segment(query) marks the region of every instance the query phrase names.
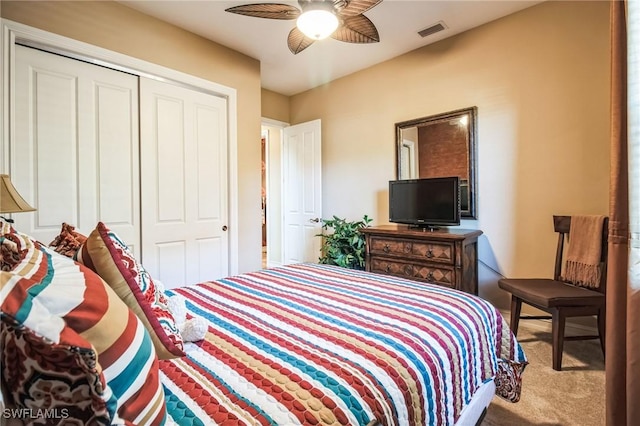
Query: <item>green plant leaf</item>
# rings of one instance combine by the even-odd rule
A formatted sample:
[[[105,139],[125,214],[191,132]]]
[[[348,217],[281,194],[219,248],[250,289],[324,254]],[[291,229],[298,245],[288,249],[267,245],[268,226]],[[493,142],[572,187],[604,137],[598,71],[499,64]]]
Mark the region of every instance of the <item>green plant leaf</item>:
[[[325,264],[330,264],[353,269],[364,269],[366,251],[364,235],[360,231],[361,228],[369,226],[372,221],[366,214],[361,221],[348,221],[344,218],[340,218],[334,215],[331,219],[322,219],[322,233],[315,235],[322,238],[321,256],[319,262]]]

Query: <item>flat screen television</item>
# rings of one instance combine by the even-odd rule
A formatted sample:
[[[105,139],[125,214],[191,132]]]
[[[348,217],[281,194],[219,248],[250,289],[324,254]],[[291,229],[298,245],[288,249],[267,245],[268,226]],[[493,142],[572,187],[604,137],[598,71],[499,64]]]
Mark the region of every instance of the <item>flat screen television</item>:
[[[436,228],[440,226],[455,226],[460,224],[460,177],[444,177],[440,178],[429,178],[389,181],[389,222],[406,224],[416,227]]]

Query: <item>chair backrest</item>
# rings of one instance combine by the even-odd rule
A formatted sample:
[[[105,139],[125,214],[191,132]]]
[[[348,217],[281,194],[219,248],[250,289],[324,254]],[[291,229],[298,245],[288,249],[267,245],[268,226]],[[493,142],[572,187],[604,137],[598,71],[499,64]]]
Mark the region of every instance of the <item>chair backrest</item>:
[[[554,229],[558,234],[558,241],[556,255],[554,274],[554,280],[561,280],[564,250],[564,243],[569,234],[571,223],[571,216],[559,216],[553,215]],[[592,289],[605,294],[606,284],[608,248],[608,218],[605,218],[602,231],[602,244],[601,251],[602,275],[600,285],[599,287]]]

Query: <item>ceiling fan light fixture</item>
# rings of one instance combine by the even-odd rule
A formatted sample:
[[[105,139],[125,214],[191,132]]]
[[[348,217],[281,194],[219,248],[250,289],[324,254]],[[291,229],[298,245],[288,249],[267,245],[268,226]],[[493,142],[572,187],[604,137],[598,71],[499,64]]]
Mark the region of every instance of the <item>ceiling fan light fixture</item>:
[[[305,36],[314,40],[320,40],[329,37],[337,28],[339,24],[339,21],[337,17],[333,12],[323,8],[315,8],[313,9],[308,9],[298,17],[296,24],[298,28]]]
[[[380,41],[378,31],[373,23],[363,14],[384,0],[298,0],[299,8],[289,4],[265,2],[241,5],[225,9],[228,12],[253,17],[283,20],[297,20],[297,25],[291,29],[287,37],[287,45],[292,54],[298,54],[317,41],[330,36],[339,41],[353,43],[374,43]]]

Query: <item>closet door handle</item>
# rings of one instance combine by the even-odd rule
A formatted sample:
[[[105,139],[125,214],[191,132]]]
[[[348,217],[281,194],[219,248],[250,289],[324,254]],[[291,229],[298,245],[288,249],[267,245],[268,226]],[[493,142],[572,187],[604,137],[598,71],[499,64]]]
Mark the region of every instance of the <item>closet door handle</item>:
[[[223,226],[222,227],[222,231],[227,231],[228,229],[229,228],[225,225]]]

